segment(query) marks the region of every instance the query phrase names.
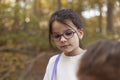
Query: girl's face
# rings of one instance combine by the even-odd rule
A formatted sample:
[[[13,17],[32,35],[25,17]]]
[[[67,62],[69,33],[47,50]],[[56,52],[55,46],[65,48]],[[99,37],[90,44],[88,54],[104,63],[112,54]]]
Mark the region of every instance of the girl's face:
[[[57,21],[54,21],[52,25],[52,34],[53,32],[52,37],[53,39],[58,49],[59,49],[65,53],[65,54],[69,56],[75,55],[79,54],[77,52],[80,50],[79,43],[80,38],[83,36],[83,31],[82,30],[78,30],[73,23],[69,20],[68,20],[65,22],[69,25],[66,25]],[[69,27],[70,26],[72,27]]]

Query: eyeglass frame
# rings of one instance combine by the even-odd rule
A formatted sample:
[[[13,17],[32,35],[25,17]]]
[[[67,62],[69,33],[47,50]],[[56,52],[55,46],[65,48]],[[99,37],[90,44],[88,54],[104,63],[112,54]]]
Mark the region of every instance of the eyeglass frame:
[[[51,38],[56,41],[60,41],[62,37],[62,36],[66,39],[68,40],[69,39],[73,37],[74,33],[75,33],[77,32],[70,29],[67,30],[62,33],[63,34],[58,34],[59,36],[58,40],[57,38],[56,40],[53,36],[53,34],[51,34]],[[68,30],[71,30],[72,34],[72,36],[68,38],[66,37],[65,36],[65,32],[69,31]]]

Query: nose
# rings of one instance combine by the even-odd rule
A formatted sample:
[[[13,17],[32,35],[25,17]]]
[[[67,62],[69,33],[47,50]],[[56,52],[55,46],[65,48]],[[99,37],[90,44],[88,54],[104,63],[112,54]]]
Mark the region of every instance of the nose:
[[[63,42],[67,41],[66,37],[65,39],[64,36],[61,36],[60,41]]]

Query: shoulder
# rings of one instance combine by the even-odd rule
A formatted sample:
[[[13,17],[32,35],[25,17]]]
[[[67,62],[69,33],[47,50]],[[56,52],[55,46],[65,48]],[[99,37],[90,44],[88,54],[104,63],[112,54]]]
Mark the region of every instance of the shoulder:
[[[52,65],[54,64],[56,59],[58,56],[59,55],[61,54],[57,54],[53,56],[49,59],[49,63],[47,64]]]
[[[49,60],[50,63],[55,62],[55,60],[59,54],[52,56]]]

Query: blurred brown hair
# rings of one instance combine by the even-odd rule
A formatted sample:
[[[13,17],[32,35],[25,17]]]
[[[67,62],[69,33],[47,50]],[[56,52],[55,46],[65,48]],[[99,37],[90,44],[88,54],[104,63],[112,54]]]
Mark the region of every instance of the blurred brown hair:
[[[83,56],[80,63],[78,73],[78,77],[79,79],[77,80],[120,80],[120,76],[119,78],[120,74],[120,42],[116,41],[106,40],[100,40],[96,42],[95,42],[87,47],[87,51],[86,52]]]

